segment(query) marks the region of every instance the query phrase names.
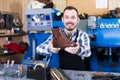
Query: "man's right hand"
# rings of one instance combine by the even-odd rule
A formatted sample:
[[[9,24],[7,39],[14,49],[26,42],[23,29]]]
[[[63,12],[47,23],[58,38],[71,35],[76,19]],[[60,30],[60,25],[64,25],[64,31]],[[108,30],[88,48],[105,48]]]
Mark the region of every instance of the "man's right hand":
[[[49,48],[49,49],[51,53],[58,53],[61,48],[57,48],[53,47],[52,41],[51,40],[51,44]]]

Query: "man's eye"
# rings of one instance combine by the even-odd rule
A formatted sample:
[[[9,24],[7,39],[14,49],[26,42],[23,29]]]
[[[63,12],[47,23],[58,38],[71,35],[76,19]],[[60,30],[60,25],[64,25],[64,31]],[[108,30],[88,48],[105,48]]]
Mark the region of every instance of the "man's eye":
[[[67,16],[64,18],[68,19],[70,17]]]
[[[71,19],[75,19],[74,15],[73,17],[72,15]]]

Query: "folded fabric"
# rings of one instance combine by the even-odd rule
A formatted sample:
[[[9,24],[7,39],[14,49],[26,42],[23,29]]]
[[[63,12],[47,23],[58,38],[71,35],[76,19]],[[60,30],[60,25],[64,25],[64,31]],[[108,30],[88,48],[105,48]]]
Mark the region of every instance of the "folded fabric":
[[[9,44],[3,45],[3,47],[9,49],[11,51],[16,52],[14,53],[19,53],[23,51],[26,51],[26,48],[15,43],[11,43]]]

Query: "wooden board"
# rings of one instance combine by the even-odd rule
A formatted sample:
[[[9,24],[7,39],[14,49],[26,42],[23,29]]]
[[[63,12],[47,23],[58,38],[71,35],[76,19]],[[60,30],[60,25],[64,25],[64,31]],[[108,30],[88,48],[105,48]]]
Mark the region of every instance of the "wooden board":
[[[107,8],[96,8],[96,0],[67,0],[67,6],[70,5],[71,5],[77,8],[80,14],[81,13],[86,13],[90,15],[102,15],[103,13],[107,13],[108,11],[108,5]],[[107,1],[108,1],[109,0],[107,0]]]

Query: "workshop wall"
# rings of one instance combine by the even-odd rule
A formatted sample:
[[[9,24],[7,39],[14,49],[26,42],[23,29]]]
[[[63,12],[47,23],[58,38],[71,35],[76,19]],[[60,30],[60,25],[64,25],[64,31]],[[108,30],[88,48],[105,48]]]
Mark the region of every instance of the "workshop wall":
[[[23,0],[11,0],[13,1],[9,0],[0,0],[0,11],[12,12],[17,13],[20,15],[21,18],[22,7],[22,3],[21,5],[22,1]]]
[[[59,10],[63,11],[63,10],[67,5],[71,5],[77,7],[77,9],[78,9],[80,13],[88,13],[90,15],[100,15],[107,12],[108,10],[113,9],[117,7],[118,7],[118,6],[120,2],[120,0],[107,0],[108,2],[108,7],[103,9],[96,9],[95,6],[95,0],[86,0],[88,1],[84,0],[53,0],[51,1],[55,4],[55,8]],[[25,8],[26,10],[28,3],[32,0],[0,0],[0,11],[5,11],[18,13],[20,17],[22,20],[23,26],[23,30],[27,31],[26,30],[26,26],[25,23],[26,25],[25,14],[24,16]],[[28,38],[28,36],[23,36],[22,39],[24,41],[29,41]],[[6,39],[0,39],[0,42],[3,42],[4,44],[5,40]]]
[[[17,1],[19,0],[0,0],[0,12],[4,14],[16,14],[20,16],[20,19],[22,19],[22,13],[21,15],[22,11],[22,3],[21,5],[22,0]],[[3,44],[7,44],[7,42],[6,37],[0,37],[0,42],[1,42],[0,46],[2,47]],[[22,37],[18,38],[20,37],[16,37],[15,40],[16,41],[22,41],[23,40]],[[0,30],[0,32],[6,32],[7,34],[6,30],[2,29],[4,30]]]
[[[96,8],[96,0],[86,0],[88,1],[84,0],[66,0],[66,5],[72,5],[76,7],[78,9],[79,13],[88,13],[90,15],[102,15],[103,13],[107,13],[109,10],[114,9],[119,6],[120,6],[120,0],[107,0],[108,6],[107,4],[107,8]]]
[[[120,0],[109,0],[109,10],[112,10],[116,8],[116,7],[120,7]]]

